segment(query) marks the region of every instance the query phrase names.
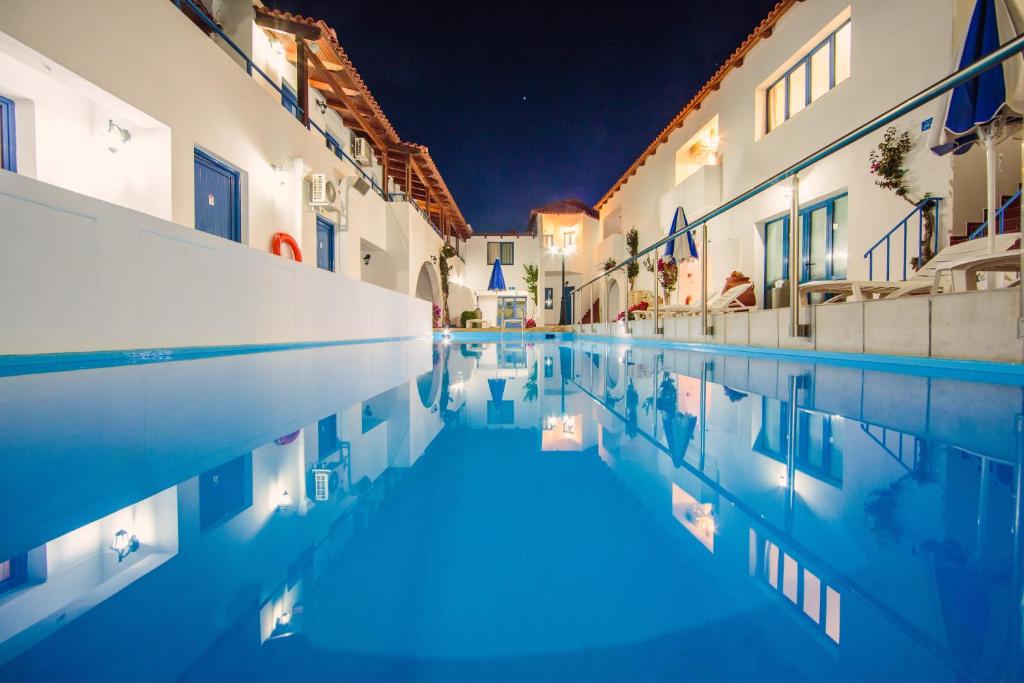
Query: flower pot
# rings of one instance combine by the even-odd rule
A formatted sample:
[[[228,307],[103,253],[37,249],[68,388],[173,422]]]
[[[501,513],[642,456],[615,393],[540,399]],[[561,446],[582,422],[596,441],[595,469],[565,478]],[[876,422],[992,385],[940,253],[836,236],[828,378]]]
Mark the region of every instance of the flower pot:
[[[743,284],[750,284],[750,278],[738,272],[733,272],[726,280],[722,291],[723,293],[736,286]],[[754,290],[751,286],[739,297],[739,301],[748,306],[753,307],[756,303]]]

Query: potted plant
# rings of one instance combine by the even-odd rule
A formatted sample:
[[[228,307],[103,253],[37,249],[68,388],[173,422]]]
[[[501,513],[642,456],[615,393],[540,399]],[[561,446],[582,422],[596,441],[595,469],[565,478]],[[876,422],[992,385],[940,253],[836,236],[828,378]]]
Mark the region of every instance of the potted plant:
[[[603,268],[606,273],[611,270],[617,265],[614,258],[609,257],[603,264]]]
[[[882,140],[875,149],[869,153],[870,172],[879,178],[874,182],[878,187],[889,190],[915,207],[921,207],[923,224],[920,248],[921,258],[911,258],[912,267],[916,270],[934,256],[933,244],[936,215],[936,202],[926,202],[933,195],[926,193],[919,199],[914,198],[908,182],[909,169],[905,167],[906,158],[912,149],[914,144],[909,131],[898,132],[895,127],[891,126],[885,130]]]

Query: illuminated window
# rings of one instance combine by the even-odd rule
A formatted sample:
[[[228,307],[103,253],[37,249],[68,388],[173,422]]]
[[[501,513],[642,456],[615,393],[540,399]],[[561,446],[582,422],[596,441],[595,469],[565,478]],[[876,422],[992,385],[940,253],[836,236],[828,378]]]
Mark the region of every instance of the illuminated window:
[[[766,132],[770,132],[786,120],[798,113],[851,75],[851,23],[847,20],[843,25],[799,59],[797,63],[766,89],[765,94]]]
[[[503,266],[514,265],[514,242],[487,242],[487,264],[492,266],[496,259],[500,259]]]
[[[816,574],[808,568],[803,566],[795,556],[781,550],[779,546],[752,529],[749,534],[750,548],[750,573],[765,583],[796,614],[801,614],[815,624],[817,629],[835,643],[840,643],[841,595],[837,590],[827,584]]]
[[[545,233],[543,236],[543,244],[544,248],[549,249],[554,246],[554,233]]]
[[[576,232],[577,231],[573,230],[563,232],[563,248],[575,248],[576,244]]]

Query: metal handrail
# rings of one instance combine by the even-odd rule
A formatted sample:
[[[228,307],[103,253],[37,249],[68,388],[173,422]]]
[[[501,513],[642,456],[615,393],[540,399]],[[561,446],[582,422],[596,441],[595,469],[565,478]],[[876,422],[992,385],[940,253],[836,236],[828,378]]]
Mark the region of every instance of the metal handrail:
[[[178,9],[183,11],[183,5],[187,5],[206,25],[211,31],[215,33],[245,61],[247,74],[251,76],[255,70],[281,97],[285,96],[285,91],[249,57],[247,53],[241,48],[192,0],[174,0]],[[362,169],[360,165],[339,147],[343,159],[351,164],[371,185],[375,192],[387,201],[386,194],[372,176]],[[314,121],[310,118],[309,122],[312,127],[324,137],[325,144],[329,144],[328,134]],[[301,115],[303,110],[297,103],[293,103],[297,113]]]
[[[931,101],[1024,50],[1024,34],[1009,41],[987,55],[927,87],[897,105],[761,182],[688,224],[685,228],[662,238],[639,251],[636,256],[628,258],[609,270],[580,285],[577,289],[581,289],[607,277],[612,273],[634,262],[686,233],[691,232],[768,189],[808,168],[819,161],[847,147],[919,107]]]
[[[1016,201],[1021,198],[1022,192],[1019,188],[1016,193],[1008,200],[995,212],[998,219],[998,229],[997,234],[1003,234],[1005,231],[1005,224],[1004,213],[1007,208]],[[987,217],[977,229],[968,236],[968,240],[975,239],[985,234],[989,222]]]
[[[942,198],[934,196],[929,196],[916,205],[912,211],[894,226],[874,244],[865,251],[864,256],[869,262],[869,280],[873,280],[874,250],[884,243],[885,247],[885,260],[886,280],[890,280],[891,254],[891,238],[902,227],[903,250],[902,279],[907,280],[907,237],[909,221],[916,213],[918,217],[918,260],[922,256],[923,224],[923,211],[929,204],[934,204],[936,208],[936,219],[939,215],[939,210]],[[937,251],[939,231],[936,223],[932,238],[933,250]]]

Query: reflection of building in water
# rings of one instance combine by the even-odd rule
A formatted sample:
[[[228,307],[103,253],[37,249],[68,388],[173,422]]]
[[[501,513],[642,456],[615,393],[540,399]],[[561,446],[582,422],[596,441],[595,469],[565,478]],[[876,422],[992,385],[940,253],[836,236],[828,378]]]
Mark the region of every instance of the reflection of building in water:
[[[696,540],[720,562],[740,563],[778,598],[773,602],[813,627],[826,647],[843,640],[847,658],[865,657],[859,634],[886,633],[924,647],[947,663],[969,661],[971,671],[997,670],[1003,654],[979,650],[981,641],[1006,642],[999,634],[1006,625],[1014,539],[1006,530],[1013,527],[1018,451],[1013,415],[1022,403],[1021,387],[993,386],[982,392],[966,383],[755,358],[699,354],[583,343],[572,382],[600,404],[601,458],[655,515],[670,516],[687,544]],[[691,410],[696,418],[692,439],[673,430]],[[873,397],[898,395],[900,399],[882,407]],[[709,538],[697,524],[706,509],[705,528],[715,529]],[[968,417],[979,427],[953,428]],[[964,595],[969,595],[976,611],[964,610]],[[624,381],[628,391],[616,393]]]
[[[109,641],[135,643],[117,656],[126,670],[145,671],[158,659],[172,672],[188,665],[224,633],[225,624],[237,624],[241,633],[253,635],[254,644],[299,632],[304,619],[303,594],[319,567],[316,549],[332,530],[343,538],[358,518],[363,525],[392,489],[397,473],[410,466],[443,426],[436,405],[440,391],[431,391],[436,403],[423,405],[414,383],[404,383],[337,410],[240,455],[210,458],[206,469],[161,492],[86,523],[54,539],[15,554],[0,564],[0,652],[1,678],[44,666],[50,646],[73,653],[81,670],[104,670],[109,653],[86,647],[101,632]],[[161,634],[175,632],[188,623],[190,638],[174,640],[173,652]],[[104,500],[118,496],[112,476],[97,495]],[[146,629],[136,630],[138,619],[122,619],[130,603],[132,613],[144,614]],[[165,460],[139,457],[138,462],[155,470]],[[49,514],[49,506],[31,507],[31,513]],[[27,520],[25,527],[42,527],[47,524]],[[120,591],[137,582],[127,597]],[[103,602],[114,606],[96,611]],[[66,511],[59,523],[68,523]]]
[[[749,573],[766,583],[772,590],[787,601],[800,613],[807,617],[829,638],[838,644],[840,640],[840,593],[834,588],[825,584],[814,572],[802,566],[795,557],[780,549],[779,545],[759,535],[754,529],[750,529],[750,555]]]
[[[0,663],[4,662],[163,564],[178,553],[178,496],[176,487],[171,487],[146,499],[118,510],[0,563]]]

